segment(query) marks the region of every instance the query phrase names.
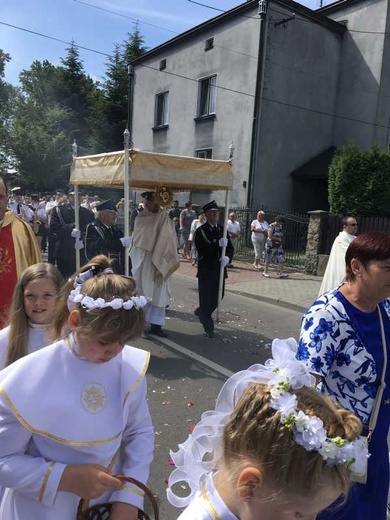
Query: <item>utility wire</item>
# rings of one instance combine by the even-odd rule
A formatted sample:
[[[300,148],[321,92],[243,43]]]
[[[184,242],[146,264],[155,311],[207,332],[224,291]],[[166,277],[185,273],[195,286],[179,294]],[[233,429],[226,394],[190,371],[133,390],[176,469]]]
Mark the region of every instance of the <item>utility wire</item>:
[[[26,32],[32,34],[48,39],[69,45],[73,45],[78,48],[85,50],[108,57],[112,57],[109,54],[99,51],[86,47],[79,45],[74,42],[69,42],[41,33],[24,28],[15,25],[0,21],[0,24]]]
[[[280,105],[326,116],[372,126],[388,130],[389,126],[348,117],[325,112],[318,110],[300,106],[268,98],[261,96],[261,100]],[[72,43],[53,37],[0,21],[0,24],[21,30],[25,32],[40,36],[52,40],[69,45],[72,45]],[[160,70],[157,68],[150,66],[141,64],[138,66],[158,72],[166,74],[199,84],[199,80],[165,70]],[[215,88],[229,92],[253,98],[257,97],[255,95],[250,93],[233,89],[216,84]],[[108,54],[78,45],[73,42],[73,46],[108,57],[111,57]]]
[[[165,27],[158,26],[148,22],[143,21],[137,18],[133,18],[127,15],[125,15],[121,13],[97,6],[81,0],[74,0],[75,2],[86,5],[86,6],[112,14],[128,19],[159,29],[169,32],[176,35],[181,34],[176,32]]]
[[[305,107],[261,96],[259,99],[272,103],[309,112],[353,122],[372,126],[380,128],[388,129],[389,127],[387,125],[383,125],[376,123],[348,117],[330,113],[315,109]],[[138,66],[152,70],[184,79],[198,84],[199,80],[182,75],[167,71],[166,69],[162,70],[148,65],[139,64]],[[226,91],[242,95],[253,98],[257,97],[253,94],[233,89],[219,85],[215,85],[215,88]]]

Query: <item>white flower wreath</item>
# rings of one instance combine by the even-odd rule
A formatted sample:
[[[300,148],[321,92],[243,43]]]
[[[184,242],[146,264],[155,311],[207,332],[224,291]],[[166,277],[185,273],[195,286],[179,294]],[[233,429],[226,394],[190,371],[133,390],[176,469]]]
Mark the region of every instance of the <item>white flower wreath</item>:
[[[279,412],[282,424],[292,432],[295,442],[308,451],[317,451],[328,465],[341,464],[345,465],[358,476],[365,473],[369,454],[364,441],[360,438],[349,441],[340,437],[329,437],[321,419],[315,416],[306,414],[297,408],[297,397],[288,390],[315,386],[316,380],[303,364],[296,359],[297,342],[292,338],[285,340],[275,339],[272,344],[272,357],[264,365],[256,364],[248,369],[237,373],[226,381],[217,399],[215,410],[205,412],[189,438],[181,445],[176,453],[171,452],[171,457],[176,467],[169,477],[167,496],[170,503],[176,507],[184,507],[188,505],[195,493],[199,490],[202,480],[206,473],[215,469],[221,453],[223,430],[240,397],[250,383],[260,383],[272,387],[270,406]],[[179,497],[172,491],[172,486],[183,481],[187,482],[191,492],[185,497]]]
[[[77,285],[75,289],[71,291],[68,298],[68,302],[76,304],[88,309],[101,309],[109,307],[115,310],[122,309],[129,310],[133,308],[140,309],[146,306],[148,302],[145,296],[142,295],[138,296],[134,296],[127,300],[123,300],[122,298],[115,298],[111,301],[107,301],[103,298],[99,298],[95,299],[89,296],[82,294],[82,285]]]
[[[130,310],[133,308],[140,309],[144,307],[149,303],[146,297],[142,295],[134,296],[127,300],[123,300],[122,298],[115,298],[110,301],[107,301],[103,298],[97,298],[95,299],[82,293],[82,287],[85,282],[94,276],[106,274],[113,274],[113,271],[109,268],[99,272],[94,266],[83,273],[79,274],[76,278],[74,285],[75,288],[69,294],[67,302],[69,311],[73,310],[77,304],[88,309],[100,309],[109,307],[115,310],[121,309]]]

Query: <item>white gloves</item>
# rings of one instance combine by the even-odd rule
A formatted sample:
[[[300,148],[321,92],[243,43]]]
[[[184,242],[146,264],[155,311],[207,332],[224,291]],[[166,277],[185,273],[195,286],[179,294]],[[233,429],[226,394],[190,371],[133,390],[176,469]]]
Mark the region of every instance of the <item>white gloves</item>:
[[[224,247],[227,246],[228,242],[228,239],[223,237],[219,239],[219,245],[220,247]]]
[[[71,237],[75,238],[76,239],[80,239],[81,237],[81,231],[79,229],[75,228],[74,228],[71,233]]]
[[[120,240],[122,244],[123,247],[131,247],[132,243],[132,238],[130,237],[121,237]]]
[[[84,246],[83,242],[80,239],[76,238],[75,244],[74,246],[76,250],[79,250],[83,248]],[[76,231],[78,231],[77,229]]]
[[[219,260],[222,266],[222,267],[226,267],[229,263],[230,260],[228,256],[224,256],[219,259],[221,260]]]

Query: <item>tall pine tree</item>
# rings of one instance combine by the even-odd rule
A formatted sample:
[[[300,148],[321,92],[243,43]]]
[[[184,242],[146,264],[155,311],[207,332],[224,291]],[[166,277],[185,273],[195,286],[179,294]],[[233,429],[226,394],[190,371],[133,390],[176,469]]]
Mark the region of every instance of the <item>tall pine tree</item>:
[[[120,45],[115,45],[114,52],[107,65],[106,79],[103,85],[105,91],[107,103],[106,110],[106,116],[107,126],[105,140],[109,151],[121,150],[123,147],[123,133],[128,123],[129,86],[128,65],[135,59],[139,57],[147,51],[147,47],[144,44],[144,40],[139,31],[137,23],[133,32],[127,34],[127,39]]]

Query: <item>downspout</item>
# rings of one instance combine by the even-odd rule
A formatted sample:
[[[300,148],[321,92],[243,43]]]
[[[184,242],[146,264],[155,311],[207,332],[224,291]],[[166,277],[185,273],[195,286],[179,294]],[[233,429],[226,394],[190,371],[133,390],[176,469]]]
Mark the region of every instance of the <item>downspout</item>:
[[[258,13],[260,17],[259,36],[258,61],[255,96],[254,110],[252,130],[251,149],[249,172],[248,185],[247,206],[252,208],[254,200],[254,194],[255,170],[258,163],[259,155],[259,143],[262,100],[264,81],[263,82],[265,65],[265,48],[267,28],[266,24],[267,20],[268,0],[260,0]]]

